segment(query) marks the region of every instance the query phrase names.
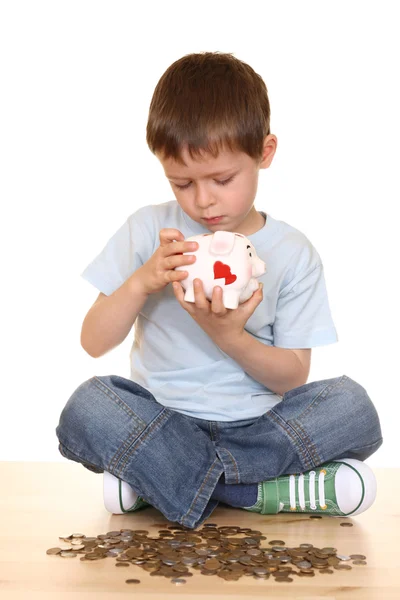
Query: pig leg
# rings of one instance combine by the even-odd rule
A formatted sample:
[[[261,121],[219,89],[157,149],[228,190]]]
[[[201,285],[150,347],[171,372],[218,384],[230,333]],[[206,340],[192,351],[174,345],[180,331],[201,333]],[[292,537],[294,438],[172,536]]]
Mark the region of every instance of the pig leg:
[[[194,290],[193,286],[193,282],[191,282],[187,284],[187,288],[185,292],[184,299],[184,301],[188,302],[195,303]]]
[[[234,309],[238,308],[239,302],[240,293],[236,290],[232,290],[228,289],[224,288],[226,289],[223,289],[223,303],[225,307],[225,308]]]
[[[249,282],[248,286],[250,290],[252,293],[257,290],[259,289],[259,282],[256,278],[252,277]]]

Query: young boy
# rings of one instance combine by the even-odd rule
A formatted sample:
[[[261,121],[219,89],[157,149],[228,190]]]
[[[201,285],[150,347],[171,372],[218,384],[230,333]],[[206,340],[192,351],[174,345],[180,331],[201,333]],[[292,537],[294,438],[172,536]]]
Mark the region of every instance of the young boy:
[[[364,461],[382,445],[382,437],[378,414],[365,389],[346,375],[307,384],[312,348],[338,341],[328,302],[321,259],[308,238],[297,229],[254,207],[260,169],[269,168],[277,147],[277,137],[270,133],[270,108],[265,82],[251,67],[229,54],[207,52],[187,55],[173,63],[161,77],[152,97],[147,127],[147,144],[160,162],[177,200],[142,207],[131,215],[81,275],[101,292],[84,319],[80,344],[93,357],[100,357],[123,341],[135,323],[135,337],[131,353],[131,377],[96,376],[81,384],[64,406],[56,432],[61,454],[104,476],[106,507],[112,512],[126,512],[152,504],[171,521],[196,529],[220,502],[263,514],[287,512],[353,516],[366,510],[376,498],[376,479]],[[193,235],[218,231],[238,232],[249,238],[268,271],[258,279],[265,286],[235,310],[223,308],[221,288],[215,286],[211,302],[204,296],[201,280],[195,291],[195,303],[185,302],[181,282],[188,274],[175,268],[195,261],[188,252],[195,250],[185,239]]]

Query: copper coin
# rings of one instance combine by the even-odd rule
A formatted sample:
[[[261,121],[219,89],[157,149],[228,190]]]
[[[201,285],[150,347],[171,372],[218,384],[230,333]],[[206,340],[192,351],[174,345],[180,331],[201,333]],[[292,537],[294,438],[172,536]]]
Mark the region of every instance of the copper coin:
[[[273,577],[278,582],[291,581],[293,575],[300,577],[314,577],[319,568],[321,574],[333,574],[335,570],[349,570],[353,567],[340,562],[354,560],[353,564],[366,564],[365,556],[361,554],[346,555],[338,554],[335,547],[317,547],[307,541],[297,546],[288,547],[283,540],[271,540],[265,548],[261,543],[267,537],[257,530],[229,525],[218,527],[211,523],[194,531],[179,525],[172,525],[168,521],[159,525],[158,537],[153,532],[150,536],[147,530],[122,529],[118,531],[112,531],[89,538],[80,533],[61,537],[67,545],[50,548],[46,553],[73,559],[79,554],[82,562],[98,561],[110,557],[115,558],[115,566],[126,567],[131,565],[135,568],[139,567],[154,577],[164,577],[179,585],[178,580],[192,577],[195,570],[206,576],[217,576],[227,581],[238,581],[241,577],[250,576],[259,580]],[[125,580],[130,583],[140,583],[138,580]]]
[[[273,540],[269,542],[269,545],[274,546],[284,546],[285,544],[285,542],[281,540]]]

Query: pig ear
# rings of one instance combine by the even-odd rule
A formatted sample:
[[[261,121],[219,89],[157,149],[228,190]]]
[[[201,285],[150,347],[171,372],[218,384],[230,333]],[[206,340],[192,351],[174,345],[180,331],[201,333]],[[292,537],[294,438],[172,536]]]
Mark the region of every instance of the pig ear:
[[[232,251],[235,241],[235,234],[232,232],[218,231],[213,234],[211,243],[209,249],[211,253],[218,254],[228,254]]]

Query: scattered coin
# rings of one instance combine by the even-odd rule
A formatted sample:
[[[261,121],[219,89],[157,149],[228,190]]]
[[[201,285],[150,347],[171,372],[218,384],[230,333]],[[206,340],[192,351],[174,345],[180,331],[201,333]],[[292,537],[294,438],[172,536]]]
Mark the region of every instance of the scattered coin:
[[[266,547],[261,546],[262,541],[267,539],[261,531],[233,526],[219,526],[209,523],[204,525],[202,529],[192,530],[177,524],[167,524],[152,525],[160,528],[157,536],[150,534],[148,530],[121,529],[90,537],[77,533],[59,537],[65,544],[47,550],[46,554],[68,558],[80,556],[80,560],[84,562],[103,560],[108,557],[114,557],[116,567],[138,566],[152,576],[169,578],[174,585],[184,585],[193,574],[189,569],[197,570],[202,575],[210,577],[215,575],[229,582],[238,580],[244,576],[251,576],[258,580],[266,580],[272,578],[278,582],[293,582],[295,577],[314,577],[317,572],[323,574],[334,574],[334,570],[351,570],[352,566],[343,562],[353,560],[353,565],[366,565],[366,557],[361,554],[346,555],[337,553],[337,549],[333,547],[319,548],[310,543],[303,543],[295,547],[288,547],[283,540],[271,540]],[[134,584],[140,583],[139,579],[127,579],[125,583]]]
[[[319,570],[319,573],[324,574],[333,574],[334,572],[333,570],[329,569],[323,569]]]
[[[171,579],[171,582],[177,584],[186,584],[186,580],[184,579],[178,578],[175,578]]]
[[[312,563],[307,561],[301,561],[297,563],[297,566],[302,569],[310,569],[312,567]]]
[[[61,549],[58,547],[54,547],[56,548],[51,548],[46,551],[46,554],[51,555],[59,554],[61,553]]]
[[[273,540],[269,542],[269,545],[276,546],[284,546],[285,542],[281,540]]]

